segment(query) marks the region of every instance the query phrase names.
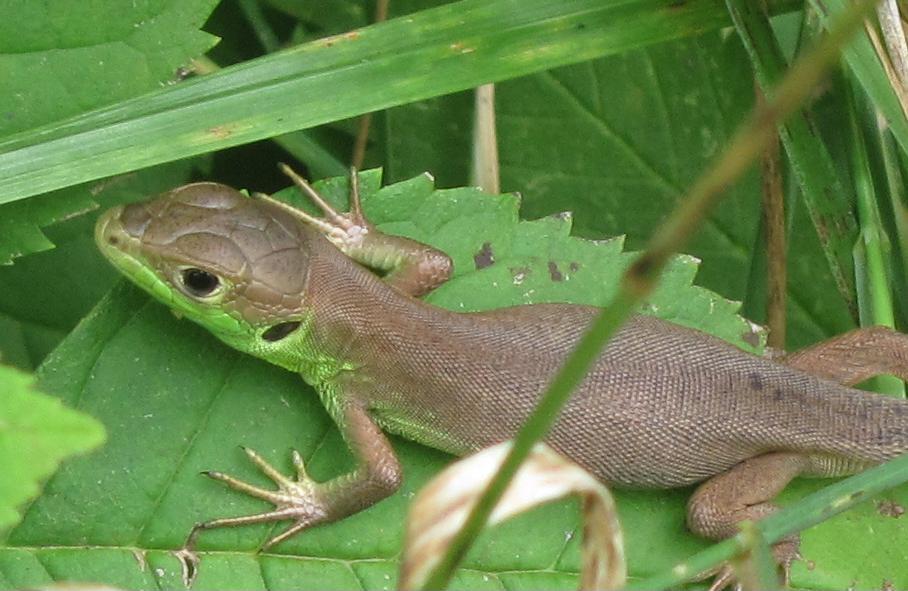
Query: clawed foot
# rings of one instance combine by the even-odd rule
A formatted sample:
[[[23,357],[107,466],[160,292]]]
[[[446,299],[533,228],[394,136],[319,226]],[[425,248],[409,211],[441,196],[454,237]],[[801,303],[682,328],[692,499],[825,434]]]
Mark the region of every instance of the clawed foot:
[[[452,261],[444,252],[409,238],[385,234],[375,229],[363,214],[356,171],[351,168],[350,181],[350,212],[339,213],[302,177],[285,164],[281,164],[280,168],[294,183],[325,214],[322,218],[313,216],[301,210],[261,193],[254,196],[284,210],[322,234],[342,252],[353,260],[379,273],[387,284],[408,295],[419,297],[431,291],[443,283],[450,277],[453,267]]]
[[[267,549],[314,524],[325,521],[328,517],[327,507],[320,493],[320,484],[314,481],[307,475],[302,458],[296,450],[292,450],[292,461],[296,471],[296,478],[292,479],[285,476],[251,449],[243,448],[250,460],[269,478],[277,485],[278,490],[271,490],[258,487],[215,470],[202,473],[225,484],[231,488],[275,505],[275,510],[247,516],[217,519],[196,524],[191,531],[184,546],[185,551],[192,553],[198,533],[204,530],[223,527],[270,522],[292,519],[294,523],[285,531],[274,536],[265,543],[262,549]]]
[[[189,534],[183,548],[173,553],[181,563],[184,586],[190,587],[198,572],[199,558],[195,551],[196,538],[201,531],[209,529],[292,519],[296,521],[287,530],[271,538],[262,546],[263,551],[310,526],[327,519],[326,505],[321,501],[318,483],[310,479],[306,473],[303,460],[296,450],[292,450],[292,461],[296,470],[296,480],[286,477],[251,449],[243,448],[250,460],[278,486],[278,491],[260,488],[220,472],[212,471],[202,473],[226,484],[231,488],[271,503],[275,506],[275,510],[247,516],[217,519],[195,524]]]
[[[345,213],[338,212],[301,176],[283,162],[279,167],[293,182],[324,214],[324,218],[314,217],[303,211],[277,201],[265,195],[255,194],[258,198],[267,200],[281,207],[317,230],[349,257],[355,251],[362,248],[365,238],[372,230],[372,226],[365,217],[362,211],[358,182],[358,176],[354,168],[350,171],[350,211]]]
[[[790,570],[794,561],[801,559],[799,548],[799,540],[797,536],[784,539],[772,546],[773,559],[782,571],[782,588],[790,588]],[[740,591],[743,587],[733,566],[728,563],[724,563],[715,570],[703,574],[699,579],[707,578],[711,576],[715,577],[708,591],[720,591],[731,588],[735,591]]]

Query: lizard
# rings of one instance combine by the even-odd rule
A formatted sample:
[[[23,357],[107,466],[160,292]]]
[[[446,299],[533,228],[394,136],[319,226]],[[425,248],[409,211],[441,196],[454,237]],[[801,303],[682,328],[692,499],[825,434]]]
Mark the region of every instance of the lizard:
[[[185,546],[190,547],[199,531],[217,527],[292,519],[292,525],[266,542],[267,548],[317,524],[334,521],[364,509],[392,494],[401,485],[403,471],[383,430],[456,455],[465,455],[512,437],[599,308],[569,304],[533,304],[480,312],[458,313],[430,305],[420,298],[449,279],[453,262],[444,252],[413,240],[380,232],[363,215],[355,171],[351,171],[350,211],[339,214],[292,168],[281,168],[325,214],[319,218],[263,194],[248,196],[224,184],[204,182],[181,186],[145,202],[113,207],[98,219],[94,236],[101,253],[124,275],[180,315],[200,324],[229,346],[300,374],[315,390],[355,457],[354,470],[322,483],[308,477],[301,455],[292,450],[295,477],[286,477],[253,450],[245,450],[252,462],[277,485],[277,490],[262,489],[215,470],[205,473],[230,487],[273,504],[273,511],[196,523]],[[908,379],[908,336],[886,327],[863,327],[778,359],[754,355],[713,336],[654,317],[639,315],[628,321],[606,347],[562,411],[545,442],[609,485],[627,488],[676,488],[700,483],[688,502],[687,525],[695,533],[715,540],[732,536],[743,519],[758,519],[776,510],[772,499],[796,476],[830,477],[851,474],[908,451],[908,402],[850,387],[872,376],[885,373]],[[798,537],[793,535],[774,545],[774,553],[785,574],[798,554]],[[734,577],[728,568],[719,573],[713,587],[726,586]]]

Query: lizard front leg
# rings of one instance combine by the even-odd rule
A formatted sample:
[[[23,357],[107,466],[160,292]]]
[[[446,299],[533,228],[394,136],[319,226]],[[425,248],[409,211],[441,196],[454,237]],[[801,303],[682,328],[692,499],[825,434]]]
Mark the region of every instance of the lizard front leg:
[[[262,194],[256,194],[257,198],[267,200],[287,211],[322,234],[347,256],[363,265],[386,273],[384,281],[401,292],[414,297],[420,297],[435,289],[449,279],[453,268],[452,260],[444,252],[422,243],[404,237],[385,234],[377,230],[368,220],[362,212],[357,173],[351,168],[350,183],[350,212],[339,213],[302,177],[285,164],[281,164],[280,168],[309,199],[324,212],[325,218],[319,218]]]
[[[786,452],[774,452],[746,460],[700,485],[688,502],[688,527],[695,533],[704,537],[717,540],[731,537],[737,533],[739,522],[746,520],[758,520],[775,511],[777,507],[771,502],[785,487],[788,483],[808,466],[809,460],[801,454]],[[793,535],[783,539],[772,548],[777,562],[782,566],[786,586],[788,582],[790,565],[798,556],[799,536]],[[725,566],[719,571],[711,589],[722,589],[733,581],[734,575],[729,566]]]
[[[258,523],[294,520],[292,525],[266,542],[264,549],[272,546],[311,526],[332,522],[364,509],[389,496],[399,488],[402,478],[401,467],[390,443],[362,406],[354,402],[338,402],[336,397],[329,395],[334,402],[327,406],[356,458],[357,466],[352,472],[322,483],[314,481],[306,473],[303,461],[297,451],[292,451],[292,459],[297,473],[294,479],[286,477],[252,450],[246,450],[248,457],[278,486],[277,490],[260,488],[220,472],[207,472],[207,476],[225,483],[231,488],[274,504],[274,510],[253,515],[218,519],[197,524],[192,529],[185,545],[186,549],[192,549],[199,532],[208,529]]]
[[[874,326],[854,330],[821,342],[805,349],[790,354],[781,359],[781,363],[811,374],[850,386],[880,374],[891,374],[908,381],[908,336],[887,327]]]

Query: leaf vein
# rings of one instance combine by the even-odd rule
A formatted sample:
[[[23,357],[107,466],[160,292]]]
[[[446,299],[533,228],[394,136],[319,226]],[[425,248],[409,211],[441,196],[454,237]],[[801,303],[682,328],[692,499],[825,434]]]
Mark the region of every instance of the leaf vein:
[[[135,539],[135,544],[138,546],[148,526],[153,522],[162,503],[199,436],[204,431],[216,404],[223,394],[229,381],[235,370],[237,363],[230,363],[223,377],[211,399],[198,425],[184,447],[183,452],[176,463],[174,468],[151,507],[149,515],[137,533]],[[234,357],[240,355],[234,352]]]
[[[545,84],[578,114],[591,123],[593,128],[619,148],[642,172],[650,176],[665,191],[677,196],[682,193],[681,188],[659,172],[650,162],[623,137],[619,134],[605,121],[590,110],[573,91],[551,73],[547,72],[538,77]]]

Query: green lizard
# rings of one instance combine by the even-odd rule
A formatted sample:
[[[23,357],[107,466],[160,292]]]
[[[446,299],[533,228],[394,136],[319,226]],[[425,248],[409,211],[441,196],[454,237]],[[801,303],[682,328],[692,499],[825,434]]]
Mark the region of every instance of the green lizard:
[[[98,220],[95,239],[103,254],[126,276],[174,310],[207,328],[228,345],[298,373],[314,388],[358,460],[354,471],[321,484],[307,477],[300,455],[292,453],[297,477],[287,478],[250,450],[247,455],[279,488],[275,491],[258,488],[216,471],[207,474],[231,487],[274,504],[275,510],[256,515],[219,519],[196,525],[190,537],[207,528],[290,519],[293,525],[267,542],[271,546],[306,528],[357,512],[393,493],[401,483],[401,468],[382,429],[461,456],[510,438],[596,312],[594,307],[564,304],[537,304],[477,313],[457,313],[434,307],[417,298],[448,280],[451,260],[442,252],[415,241],[377,232],[362,215],[354,173],[350,213],[337,213],[300,177],[284,166],[291,178],[326,214],[319,219],[265,196],[250,198],[224,184],[198,183],[179,187],[148,202],[113,208]],[[847,387],[876,374],[889,373],[908,379],[908,336],[880,327],[859,329],[776,361],[754,356],[706,334],[651,317],[634,317],[605,349],[588,377],[574,394],[546,441],[609,485],[637,488],[671,488],[702,482],[689,502],[688,525],[694,532],[716,540],[734,534],[741,519],[757,519],[774,510],[772,499],[796,476],[832,476],[848,474],[908,451],[908,403]],[[785,569],[797,555],[798,539],[793,537],[775,546],[775,555]],[[716,585],[731,580],[725,571]]]

